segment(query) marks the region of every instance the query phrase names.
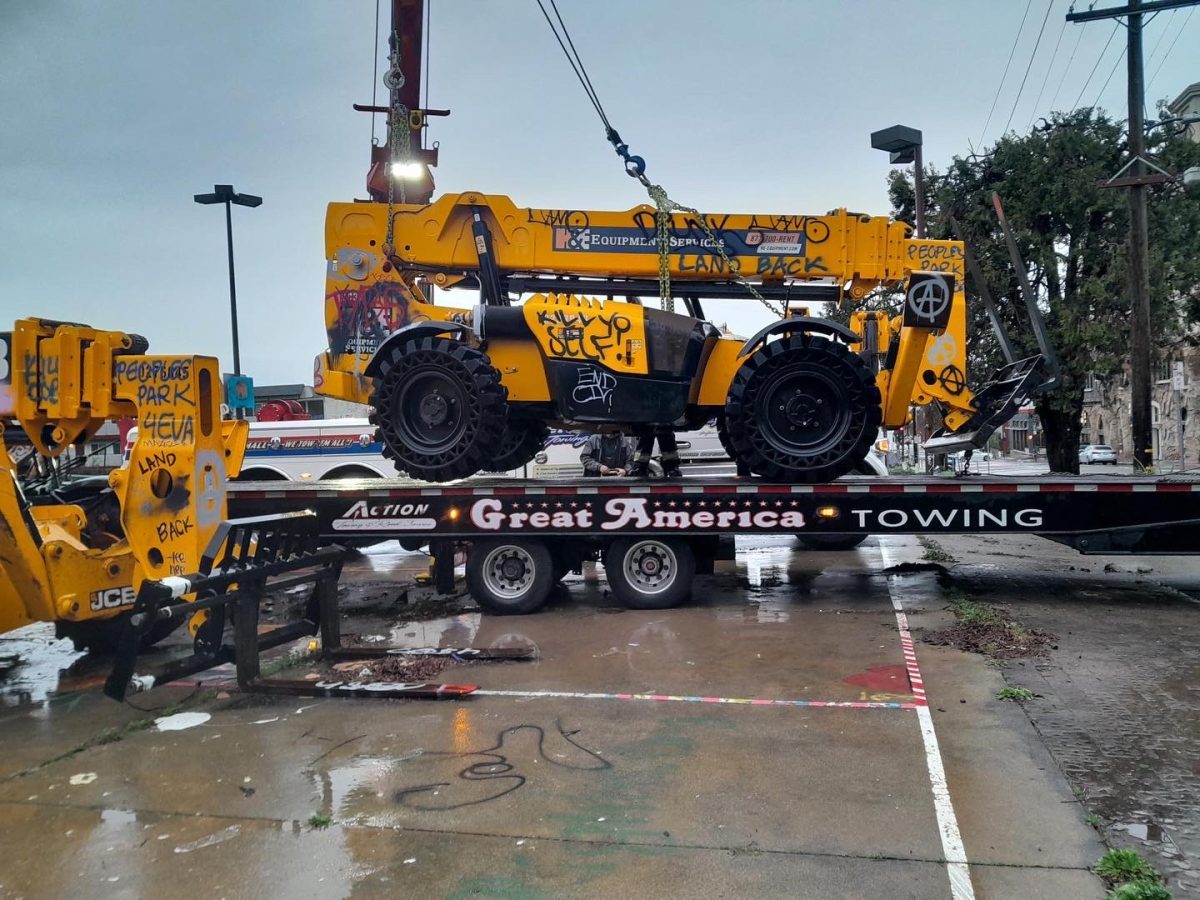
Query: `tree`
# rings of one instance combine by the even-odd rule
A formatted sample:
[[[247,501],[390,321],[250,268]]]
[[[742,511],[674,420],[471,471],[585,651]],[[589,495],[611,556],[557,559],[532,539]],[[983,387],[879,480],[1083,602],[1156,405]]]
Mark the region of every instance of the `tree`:
[[[1052,471],[1077,473],[1084,385],[1089,374],[1110,379],[1122,373],[1128,355],[1130,306],[1126,284],[1128,219],[1125,192],[1098,186],[1120,169],[1127,155],[1122,126],[1092,108],[1056,115],[1026,136],[1005,135],[987,153],[955,158],[944,172],[927,170],[929,237],[952,238],[951,217],[958,222],[978,262],[1014,344],[1025,354],[1036,353],[1020,291],[991,202],[992,191],[998,191],[1061,366],[1061,385],[1036,400]],[[1194,236],[1200,232],[1200,193],[1174,184],[1152,190],[1150,225],[1153,331],[1157,345],[1181,338],[1200,310],[1200,260]],[[1000,362],[996,342],[979,339],[990,330],[978,299],[980,287],[967,278],[971,317],[973,382]],[[1152,150],[1177,171],[1200,162],[1200,148],[1176,135],[1155,132]],[[892,174],[891,197],[901,217],[911,211],[912,189],[906,175]]]

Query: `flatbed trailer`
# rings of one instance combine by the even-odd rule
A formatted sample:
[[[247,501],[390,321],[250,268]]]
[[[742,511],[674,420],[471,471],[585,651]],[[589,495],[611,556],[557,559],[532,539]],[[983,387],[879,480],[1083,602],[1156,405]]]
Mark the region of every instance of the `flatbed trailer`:
[[[455,547],[467,547],[467,587],[484,608],[496,613],[528,613],[542,604],[554,582],[589,558],[604,559],[610,587],[618,598],[634,608],[666,608],[687,598],[695,572],[710,571],[721,538],[738,534],[793,534],[803,538],[842,536],[850,541],[870,534],[1035,534],[1069,546],[1085,554],[1200,554],[1200,477],[1106,476],[1052,476],[888,477],[850,476],[825,485],[792,485],[738,477],[688,477],[667,481],[590,479],[544,480],[493,478],[434,485],[418,485],[375,479],[317,483],[244,482],[230,485],[230,514],[240,517],[313,510],[324,538],[359,544],[396,538],[412,549],[429,544],[436,559],[453,559]],[[445,566],[434,574],[443,589],[452,577]]]

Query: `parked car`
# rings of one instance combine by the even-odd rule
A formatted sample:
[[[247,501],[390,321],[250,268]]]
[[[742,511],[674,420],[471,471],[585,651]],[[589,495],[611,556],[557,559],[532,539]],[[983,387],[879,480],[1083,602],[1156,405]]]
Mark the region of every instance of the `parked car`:
[[[1115,450],[1111,446],[1100,444],[1090,444],[1081,447],[1079,453],[1079,462],[1087,464],[1101,464],[1105,463],[1114,465],[1118,462]]]

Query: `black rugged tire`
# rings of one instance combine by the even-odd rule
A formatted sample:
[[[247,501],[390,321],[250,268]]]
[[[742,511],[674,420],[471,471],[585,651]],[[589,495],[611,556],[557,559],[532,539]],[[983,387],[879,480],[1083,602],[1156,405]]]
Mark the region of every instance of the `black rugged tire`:
[[[731,460],[735,459],[733,445],[728,432],[728,428],[725,415],[722,413],[717,419],[717,433],[719,441],[727,456]]]
[[[401,471],[421,480],[440,482],[469,477],[488,465],[505,429],[507,415],[506,390],[486,354],[457,341],[427,337],[392,348],[380,368],[369,401],[373,411],[368,419],[377,426],[377,438],[383,445],[382,452]],[[455,400],[453,423],[445,434],[426,438],[412,404],[423,396],[416,388],[433,381]]]
[[[625,537],[614,540],[608,549],[604,559],[606,578],[613,595],[629,609],[654,610],[673,608],[689,599],[695,574],[695,557],[691,547],[687,542],[674,538],[640,537]],[[631,581],[626,571],[626,563],[629,556],[644,544],[657,544],[669,551],[675,570],[671,582],[662,589],[652,592]]]
[[[84,651],[97,654],[109,654],[115,651],[124,628],[127,616],[122,615],[110,618],[76,622],[72,621],[60,620],[56,622],[56,637],[71,640],[77,651]],[[182,618],[156,622],[141,639],[140,649],[148,649],[172,633],[183,622]]]
[[[556,581],[554,561],[549,550],[542,541],[534,539],[499,539],[475,540],[470,546],[466,567],[466,582],[470,595],[484,611],[497,615],[515,615],[533,613],[546,602]],[[528,585],[510,594],[496,590],[497,577],[488,571],[494,562],[493,553],[501,553],[512,551],[523,556],[522,563],[529,571]]]
[[[796,483],[827,483],[854,469],[867,456],[881,421],[880,394],[873,375],[862,359],[840,344],[821,337],[806,334],[773,341],[756,350],[739,368],[731,385],[725,409],[726,429],[735,460],[744,463],[755,474],[768,479]],[[793,425],[806,431],[793,438],[786,430]],[[818,418],[815,426],[803,425],[803,420],[810,415]],[[779,403],[788,390],[787,404]]]
[[[501,473],[525,466],[543,449],[550,434],[550,428],[541,422],[515,421],[510,418],[500,440],[499,448],[488,464],[483,467],[483,471]]]

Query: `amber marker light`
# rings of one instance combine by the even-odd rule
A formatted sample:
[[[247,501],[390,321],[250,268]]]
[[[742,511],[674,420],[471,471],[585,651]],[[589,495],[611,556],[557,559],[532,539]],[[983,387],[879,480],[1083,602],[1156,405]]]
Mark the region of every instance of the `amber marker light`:
[[[839,509],[835,506],[822,506],[817,508],[816,513],[819,518],[832,520],[838,518],[840,514]]]
[[[455,521],[460,517],[460,512],[458,508],[452,507],[448,511],[447,516],[451,521]]]

